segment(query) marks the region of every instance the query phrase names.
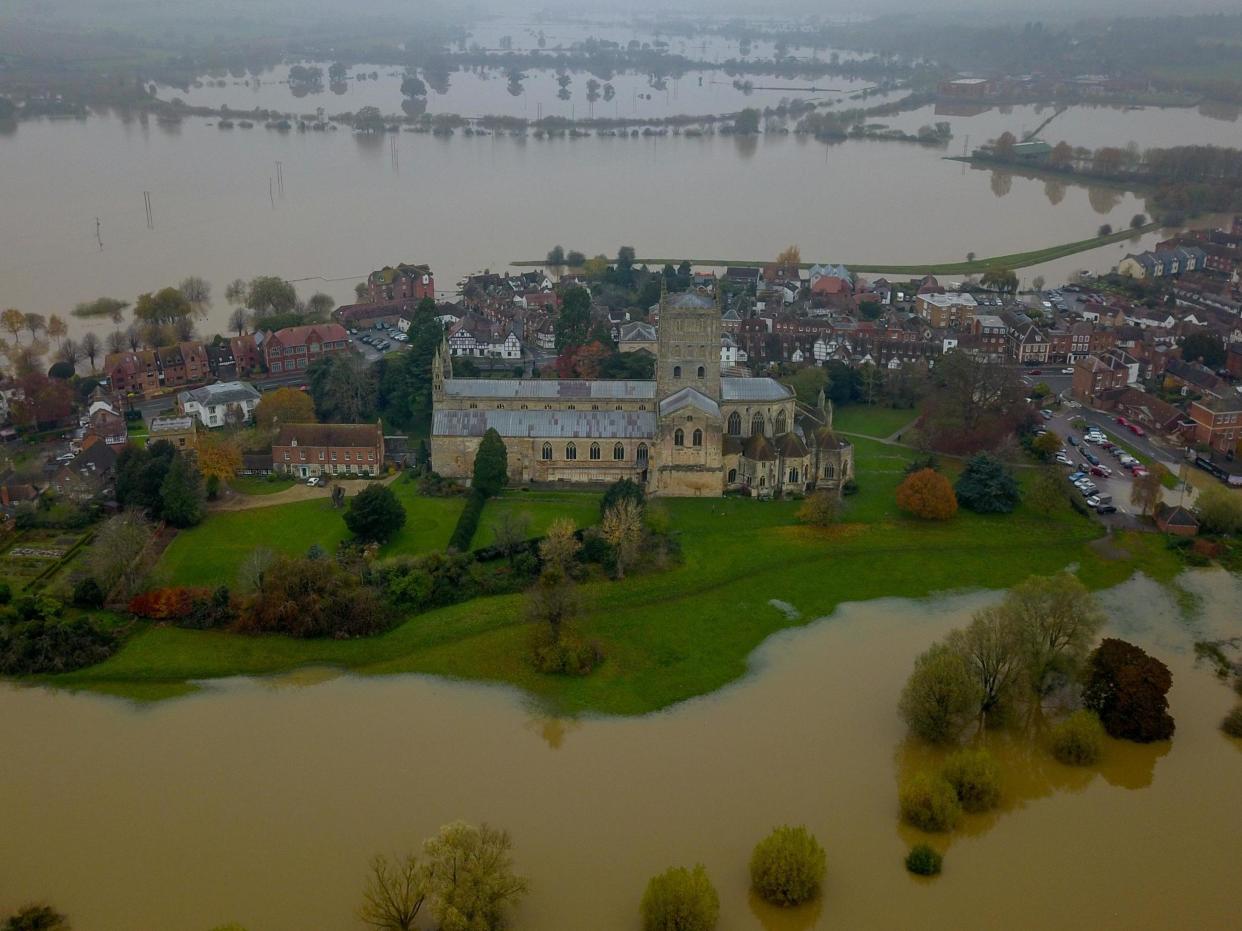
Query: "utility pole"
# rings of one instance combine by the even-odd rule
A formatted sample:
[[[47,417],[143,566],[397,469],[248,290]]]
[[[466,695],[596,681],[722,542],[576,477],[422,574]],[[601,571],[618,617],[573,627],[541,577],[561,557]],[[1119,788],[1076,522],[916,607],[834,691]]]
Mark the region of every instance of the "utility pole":
[[[275,206],[274,197],[273,184],[273,180],[269,175],[269,200],[270,200],[273,211]]]
[[[285,193],[283,183],[283,163],[279,160],[275,162],[276,174],[276,190],[283,199]]]
[[[153,214],[151,195],[149,191],[143,191],[146,216],[147,228],[150,229],[154,229]]]
[[[96,229],[96,235],[99,246],[99,250],[103,252],[103,245],[101,235],[101,222],[99,217],[95,217]]]

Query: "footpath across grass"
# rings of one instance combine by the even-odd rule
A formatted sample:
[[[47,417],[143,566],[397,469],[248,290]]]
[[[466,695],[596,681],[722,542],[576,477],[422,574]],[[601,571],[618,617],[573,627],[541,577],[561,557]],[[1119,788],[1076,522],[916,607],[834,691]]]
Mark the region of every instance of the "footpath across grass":
[[[254,636],[148,627],[105,664],[52,680],[76,687],[101,687],[115,694],[151,695],[193,679],[279,672],[310,664],[334,664],[365,675],[418,672],[516,685],[561,713],[643,714],[719,688],[746,673],[751,652],[771,633],[827,615],[844,603],[892,596],[918,598],[954,591],[1008,587],[1033,574],[1050,574],[1073,564],[1093,589],[1118,584],[1139,568],[1164,582],[1180,571],[1180,562],[1157,535],[1117,534],[1109,547],[1098,547],[1101,526],[1065,507],[1048,517],[1021,508],[1013,515],[984,516],[963,512],[947,523],[926,523],[900,515],[892,499],[911,453],[901,448],[861,439],[856,445],[861,493],[848,499],[844,524],[823,530],[797,525],[795,501],[762,502],[743,498],[666,500],[684,559],[671,569],[628,577],[621,583],[600,578],[582,586],[582,613],[576,624],[582,635],[599,643],[607,660],[587,678],[540,675],[527,661],[531,632],[521,594],[484,598],[414,616],[382,636],[348,641],[302,641],[276,636]],[[595,497],[544,498],[536,519],[542,523],[561,513],[584,517]],[[419,499],[417,507],[443,508],[455,499]],[[518,491],[491,503],[523,507]],[[450,520],[424,541],[447,540]],[[794,607],[795,617],[773,605],[776,600]]]
[[[885,439],[913,424],[919,413],[911,409],[898,409],[854,403],[835,407],[833,414],[833,428],[844,433],[860,434],[881,439]]]

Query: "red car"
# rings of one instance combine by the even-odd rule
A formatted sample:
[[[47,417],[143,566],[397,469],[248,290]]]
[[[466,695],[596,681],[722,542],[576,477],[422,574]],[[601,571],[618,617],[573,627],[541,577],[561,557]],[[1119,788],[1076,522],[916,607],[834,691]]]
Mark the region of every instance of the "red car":
[[[1043,370],[1039,369],[1028,370],[1027,374],[1033,376],[1038,375],[1042,375],[1042,371]]]
[[[1129,423],[1124,416],[1116,416],[1116,423],[1121,426],[1129,426]]]
[[[1141,426],[1131,423],[1127,425],[1131,431],[1136,435],[1141,437],[1145,436],[1145,432]]]

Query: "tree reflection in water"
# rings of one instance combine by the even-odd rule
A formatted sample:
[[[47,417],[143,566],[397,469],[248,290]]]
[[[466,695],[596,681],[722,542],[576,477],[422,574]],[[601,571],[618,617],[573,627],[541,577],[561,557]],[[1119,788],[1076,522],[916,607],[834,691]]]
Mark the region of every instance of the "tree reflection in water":
[[[751,911],[764,931],[805,931],[817,927],[823,908],[823,893],[812,901],[798,907],[786,908],[768,904],[751,889],[748,896],[748,903]]]
[[[1063,182],[1054,179],[1046,180],[1044,188],[1045,195],[1050,204],[1055,206],[1061,203],[1065,196],[1067,188]]]
[[[1088,201],[1095,212],[1102,215],[1110,213],[1122,200],[1124,192],[1113,188],[1097,186],[1088,186]]]
[[[992,193],[998,198],[1006,196],[1011,191],[1013,177],[1010,173],[997,170],[993,170],[991,174],[990,185]]]

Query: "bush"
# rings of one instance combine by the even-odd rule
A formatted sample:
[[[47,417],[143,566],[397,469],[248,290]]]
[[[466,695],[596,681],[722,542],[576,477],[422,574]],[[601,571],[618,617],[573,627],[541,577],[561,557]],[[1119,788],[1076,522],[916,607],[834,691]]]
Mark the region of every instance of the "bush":
[[[976,813],[990,810],[998,804],[1000,797],[1000,766],[992,755],[984,749],[966,749],[955,752],[947,759],[940,773],[953,788],[963,810]]]
[[[464,508],[460,515],[449,542],[449,548],[463,553],[469,550],[470,544],[474,536],[486,502],[486,496],[475,489],[471,493]]]
[[[997,458],[981,452],[970,459],[955,486],[957,501],[963,508],[980,513],[1011,513],[1019,503],[1021,497],[1018,484],[1011,471]]]
[[[1097,715],[1088,710],[1078,710],[1054,727],[1051,732],[1050,739],[1051,750],[1054,757],[1063,764],[1082,766],[1091,765],[1098,761],[1102,751],[1104,730]]]
[[[773,905],[790,906],[802,904],[817,896],[826,871],[826,856],[822,847],[811,833],[804,827],[780,826],[755,846],[750,862],[751,887],[762,898]]]
[[[941,776],[932,776],[925,773],[917,773],[901,785],[899,793],[900,810],[903,820],[915,827],[928,832],[945,832],[953,829],[960,820],[962,810],[953,786]]]
[[[0,626],[0,674],[13,675],[56,674],[94,665],[108,658],[117,649],[118,641],[114,634],[85,617],[64,623],[40,619]]]
[[[72,597],[72,603],[77,607],[97,609],[103,606],[105,599],[105,593],[97,581],[92,577],[85,577],[78,581],[73,588]]]
[[[384,543],[406,524],[406,512],[393,491],[385,485],[371,484],[353,498],[344,516],[345,525],[356,537],[364,541]]]
[[[857,494],[860,490],[857,481],[852,477],[843,482],[842,491],[843,496],[852,496]]]
[[[605,515],[623,500],[631,500],[640,507],[645,506],[645,492],[641,485],[627,478],[612,483],[606,490],[601,499],[600,506],[601,517]]]
[[[1133,644],[1114,638],[1106,638],[1089,657],[1083,695],[1083,705],[1097,713],[1107,733],[1112,737],[1140,742],[1149,742],[1171,738],[1175,728],[1174,720],[1168,712],[1167,694],[1172,682],[1171,673],[1164,664]]]
[[[958,505],[953,489],[946,477],[931,469],[923,469],[908,476],[897,489],[896,502],[899,508],[919,518],[930,520],[947,520],[955,515]]]
[[[1221,728],[1228,736],[1242,738],[1242,704],[1229,712],[1221,723]]]
[[[549,625],[541,625],[535,636],[532,651],[532,660],[535,667],[540,673],[579,676],[586,676],[603,661],[603,653],[598,643],[585,641],[578,635],[562,626],[557,634],[553,633]]]
[[[372,589],[363,585],[357,577],[331,562],[302,559],[281,555],[274,558],[264,573],[262,587],[250,594],[242,604],[236,626],[239,631],[250,633],[281,633],[296,637],[331,637],[337,639],[375,634],[385,629],[391,620],[390,613]]]
[[[130,613],[143,618],[153,620],[181,620],[189,617],[193,610],[196,599],[208,599],[211,594],[210,590],[203,588],[172,587],[148,590],[133,597],[127,606]]]
[[[905,860],[905,866],[908,871],[917,875],[928,876],[938,875],[941,871],[943,858],[941,854],[927,844],[920,843],[912,847]]]
[[[962,656],[943,644],[936,644],[919,656],[899,700],[899,711],[912,733],[931,743],[947,743],[956,738],[969,716],[979,708],[981,696],[978,684],[973,680]]]
[[[685,868],[671,868],[649,881],[640,906],[643,931],[713,931],[719,918],[719,897],[704,868],[700,863],[692,871]]]

